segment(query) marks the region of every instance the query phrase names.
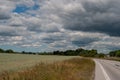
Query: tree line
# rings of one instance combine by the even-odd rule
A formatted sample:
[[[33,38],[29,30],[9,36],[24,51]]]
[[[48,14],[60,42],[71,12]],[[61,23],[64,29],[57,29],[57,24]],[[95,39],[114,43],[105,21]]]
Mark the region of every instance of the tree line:
[[[114,50],[116,51],[112,51],[109,53],[110,57],[120,57],[120,50]]]
[[[59,55],[72,56],[77,56],[90,57],[105,57],[105,54],[101,53],[98,53],[97,50],[93,49],[91,50],[87,50],[80,48],[79,49],[73,50],[59,51],[55,51],[54,50],[53,55]]]
[[[14,53],[16,52],[11,49],[5,50],[0,48],[0,53]]]
[[[11,49],[5,50],[0,48],[0,53],[10,53],[23,54],[30,54],[37,55],[35,54],[40,55],[58,55],[71,56],[77,56],[90,57],[97,57],[101,58],[106,57],[106,54],[102,53],[98,53],[98,51],[94,49],[88,50],[84,50],[86,49],[79,48],[75,50],[73,50],[59,51],[59,50],[51,52],[24,52],[26,51],[19,52],[15,52],[15,51]],[[120,50],[117,50],[109,52],[109,54],[107,54],[111,57],[120,57]]]

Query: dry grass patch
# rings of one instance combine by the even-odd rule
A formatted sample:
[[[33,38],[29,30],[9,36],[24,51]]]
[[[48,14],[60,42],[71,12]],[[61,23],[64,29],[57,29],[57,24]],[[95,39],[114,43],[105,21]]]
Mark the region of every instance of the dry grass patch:
[[[90,60],[92,59],[75,58],[73,59],[67,60],[60,62],[55,62],[51,64],[46,63],[42,63],[38,64],[32,68],[26,70],[21,72],[16,72],[6,73],[8,72],[3,73],[0,77],[0,80],[93,80],[94,67],[95,67],[94,61]]]

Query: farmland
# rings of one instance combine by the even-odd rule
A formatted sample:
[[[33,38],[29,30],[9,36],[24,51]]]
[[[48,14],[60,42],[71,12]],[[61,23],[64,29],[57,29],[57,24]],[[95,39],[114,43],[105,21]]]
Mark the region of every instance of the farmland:
[[[57,61],[60,61],[76,57],[77,56],[49,56],[37,55],[33,55],[19,54],[8,54],[0,53],[0,72],[7,71],[14,71],[24,69],[28,67],[31,67],[38,63],[42,62],[49,63]]]
[[[95,65],[93,60],[86,58],[81,58],[78,56],[62,56],[44,55],[35,55],[17,54],[5,54],[1,53],[0,56],[0,80],[93,80],[94,76],[94,73]]]
[[[0,80],[93,80],[94,78],[94,71],[95,65],[93,61],[94,60],[82,58],[73,58],[71,59],[70,59],[62,61],[59,62],[59,61],[49,64],[47,63],[40,63],[30,68],[23,70],[25,71],[13,72],[5,72],[0,75]]]

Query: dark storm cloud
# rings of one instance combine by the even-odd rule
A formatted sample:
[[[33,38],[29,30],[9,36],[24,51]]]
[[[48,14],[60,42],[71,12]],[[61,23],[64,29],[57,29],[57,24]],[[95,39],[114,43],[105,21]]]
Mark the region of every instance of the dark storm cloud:
[[[106,4],[103,0],[103,2],[99,2],[95,3],[89,1],[89,2],[87,1],[83,2],[82,5],[84,9],[84,11],[79,10],[79,8],[73,11],[72,10],[66,14],[64,15],[59,15],[63,17],[64,28],[71,30],[83,31],[90,32],[97,32],[104,33],[108,34],[112,36],[120,36],[120,30],[119,32],[120,28],[120,10],[119,12],[120,8],[120,1],[114,0],[116,1],[109,0],[111,1],[106,2]]]
[[[29,25],[27,29],[31,31],[38,32],[42,32],[41,28],[40,27],[42,26],[35,24],[33,25],[32,23],[30,26]]]
[[[11,18],[11,16],[9,14],[0,12],[0,20],[6,20]]]
[[[29,27],[27,29],[31,31],[37,32],[37,33],[41,32],[52,33],[56,32],[60,32],[58,28],[53,26],[51,28],[50,26],[46,27],[44,25],[44,27],[38,24],[34,24],[34,25],[27,26]]]
[[[18,24],[11,24],[10,26],[16,27],[20,27],[24,25]]]
[[[15,32],[0,32],[0,36],[17,36],[19,35]]]
[[[93,42],[100,40],[96,38],[88,38],[84,37],[82,38],[81,38],[77,40],[77,39],[72,41],[72,44],[77,45],[75,46],[81,47],[86,46]]]
[[[5,26],[1,25],[3,26],[0,26],[0,36],[4,36],[2,37],[7,36],[18,36],[19,34],[18,33],[13,27]]]
[[[62,35],[64,34],[52,34],[48,35],[46,37],[42,38],[42,40],[43,42],[48,44],[53,43],[56,41],[59,41],[64,40],[65,36]]]

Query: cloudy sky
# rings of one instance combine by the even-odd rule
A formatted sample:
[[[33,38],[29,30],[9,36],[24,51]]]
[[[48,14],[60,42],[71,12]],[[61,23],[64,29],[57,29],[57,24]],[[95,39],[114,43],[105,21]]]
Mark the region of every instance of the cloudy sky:
[[[120,49],[120,0],[0,0],[0,48],[7,49],[13,49],[16,51],[32,51],[36,52],[41,51],[49,51],[58,50],[75,49],[81,47],[85,49],[96,49],[100,52],[108,52],[112,50]]]

